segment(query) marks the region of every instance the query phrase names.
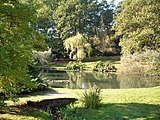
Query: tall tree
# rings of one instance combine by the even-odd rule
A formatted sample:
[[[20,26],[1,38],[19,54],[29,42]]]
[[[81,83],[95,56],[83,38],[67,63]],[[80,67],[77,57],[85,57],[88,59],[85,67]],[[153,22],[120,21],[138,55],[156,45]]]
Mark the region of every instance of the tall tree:
[[[126,54],[128,53],[132,53],[136,52],[141,51],[144,49],[142,48],[147,48],[155,50],[158,50],[160,47],[160,19],[159,21],[160,15],[160,1],[158,0],[125,0],[124,3],[124,8],[117,16],[115,22],[115,26],[117,33],[115,34],[119,35],[123,35],[122,40],[121,38],[120,44],[122,48],[122,53]]]
[[[56,29],[60,36],[63,40],[71,36],[76,35],[77,32],[88,36],[92,36],[92,37],[100,31],[103,32],[107,30],[112,26],[113,10],[109,4],[105,1],[104,0],[100,3],[96,1],[98,0],[66,0],[60,0],[60,1],[57,8],[55,10],[54,16],[56,25]]]
[[[35,23],[36,17],[36,10],[35,8],[31,2],[23,2],[25,1],[20,2],[19,0],[10,1],[12,0],[1,0],[0,3],[0,54],[0,92],[6,93],[4,94],[9,97],[14,95],[14,94],[18,93],[24,89],[28,89],[34,87],[34,85],[30,82],[30,78],[28,74],[28,64],[29,64],[32,57],[33,44],[34,42],[33,41],[36,37],[37,33],[32,29],[32,25]]]
[[[48,36],[47,37],[46,41],[52,49],[54,53],[58,53],[62,52],[64,53],[63,45],[63,41],[68,38],[72,36],[75,36],[77,32],[78,32],[86,36],[87,36],[89,43],[94,43],[90,39],[95,35],[96,35],[101,38],[99,40],[105,36],[106,31],[107,31],[111,28],[112,24],[113,14],[114,14],[112,5],[109,4],[104,0],[99,3],[97,0],[39,0],[40,5],[40,9],[38,11],[38,24],[36,25],[36,29],[41,33],[42,33]]]
[[[36,3],[38,2],[35,3],[38,4],[37,15],[38,13],[37,17],[38,15],[38,21],[35,27],[36,30],[40,33],[45,35],[46,36],[45,41],[48,45],[51,49],[52,47],[52,51],[55,55],[57,52],[57,56],[62,56],[63,54],[64,49],[63,46],[63,42],[59,36],[61,36],[57,33],[54,20],[54,10],[57,8],[59,0],[37,0],[40,2]]]

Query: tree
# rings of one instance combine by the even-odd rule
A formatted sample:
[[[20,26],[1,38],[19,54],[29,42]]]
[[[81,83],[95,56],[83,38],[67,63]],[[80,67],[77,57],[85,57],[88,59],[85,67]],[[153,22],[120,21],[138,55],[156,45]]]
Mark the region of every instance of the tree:
[[[101,2],[100,3],[95,0],[60,0],[58,5],[54,12],[54,16],[53,16],[55,19],[56,29],[59,34],[61,39],[63,40],[70,37],[71,36],[76,35],[77,31],[78,32],[87,36],[93,37],[96,34],[98,34],[98,32],[103,32],[111,28],[112,24],[113,14],[113,10],[111,6],[105,1],[104,0]]]
[[[112,26],[113,14],[114,14],[112,5],[109,4],[104,0],[99,3],[97,0],[38,0],[39,5],[38,14],[38,22],[35,28],[39,32],[44,34],[48,37],[45,40],[48,45],[52,48],[53,54],[57,53],[61,55],[65,56],[65,52],[63,48],[63,41],[68,38],[75,35],[78,32],[86,36],[87,40],[92,44],[93,43],[91,39],[95,35],[96,35],[101,38],[106,35],[104,35],[111,27]]]
[[[7,0],[3,1],[0,1],[0,54],[0,92],[2,92],[8,97],[15,96],[13,95],[21,92],[25,89],[29,89],[35,87],[30,80],[30,77],[28,73],[28,63],[29,65],[32,58],[32,50],[34,49],[33,44],[34,46],[34,40],[36,40],[37,33],[33,30],[33,24],[35,23],[36,17],[36,10],[32,3],[30,2],[19,2],[19,0],[9,1],[11,0]]]
[[[86,53],[89,57],[90,55],[91,49],[91,45],[89,43],[88,44],[86,40],[81,34],[77,33],[77,35],[69,38],[64,41],[64,46],[67,51],[69,54],[70,59],[78,60],[79,61],[83,60],[86,56]]]
[[[120,1],[116,7],[115,13],[117,14],[120,13],[123,9],[123,4],[124,2],[122,0],[121,3]]]
[[[116,34],[119,35],[123,35],[123,36],[120,42],[120,46],[122,47],[122,53],[127,54],[129,53],[134,54],[132,53],[143,51],[143,48],[146,48],[154,50],[158,50],[160,47],[160,20],[159,22],[160,14],[160,4],[159,0],[125,0],[123,6],[124,7],[122,11],[116,16],[115,23],[115,30],[117,31]]]
[[[37,16],[38,16],[37,20],[37,24],[35,26],[36,31],[37,31],[42,34],[46,36],[45,41],[48,45],[51,49],[52,47],[52,53],[57,55],[56,56],[56,57],[60,56],[64,56],[64,53],[63,42],[59,36],[61,36],[57,33],[55,24],[54,19],[54,10],[57,8],[59,0],[38,0],[38,3],[36,1],[35,4],[38,4],[37,10]]]

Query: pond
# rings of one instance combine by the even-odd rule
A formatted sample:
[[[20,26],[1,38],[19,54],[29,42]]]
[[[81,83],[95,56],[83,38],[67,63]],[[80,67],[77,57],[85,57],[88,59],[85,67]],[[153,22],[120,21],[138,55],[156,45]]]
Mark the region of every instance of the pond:
[[[118,89],[137,88],[146,88],[160,86],[160,77],[147,76],[135,75],[129,75],[110,73],[91,72],[76,72],[70,71],[52,70],[43,70],[43,72],[42,74],[44,79],[48,80],[49,85],[53,87],[58,87],[76,89],[86,89],[90,87],[91,86],[95,85],[102,89]]]

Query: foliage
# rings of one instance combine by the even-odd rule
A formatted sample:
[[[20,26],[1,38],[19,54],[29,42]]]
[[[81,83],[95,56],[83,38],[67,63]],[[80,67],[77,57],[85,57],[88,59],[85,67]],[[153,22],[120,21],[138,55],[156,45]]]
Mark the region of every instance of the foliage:
[[[67,70],[76,70],[80,71],[85,69],[85,64],[78,62],[72,62],[72,61],[68,63],[66,67]]]
[[[145,51],[138,53],[134,53],[132,56],[132,54],[124,56],[121,57],[121,71],[127,74],[129,73],[130,74],[143,74],[153,69],[157,69],[157,72],[159,68],[155,66],[154,65],[158,63],[160,59],[160,53],[156,51],[152,50],[150,50],[146,49]]]
[[[62,56],[63,58],[65,54],[64,53],[63,42],[59,36],[59,34],[57,33],[55,24],[54,19],[54,11],[56,8],[58,4],[59,0],[35,0],[38,1],[34,4],[37,4],[37,14],[38,18],[37,19],[37,24],[35,25],[35,29],[41,34],[46,36],[45,41],[57,57]],[[38,41],[38,45],[40,44]]]
[[[119,44],[119,38],[117,37],[115,38],[113,37],[115,33],[113,32],[115,31],[111,31],[107,33],[105,33],[100,37],[101,36],[97,37],[99,36],[94,36],[91,41],[92,41],[93,53],[92,51],[93,56],[98,55],[98,56],[113,55],[119,55],[120,53],[120,48],[118,44]]]
[[[36,86],[36,88],[31,90],[34,90],[32,91],[37,90],[43,90],[47,88],[48,86],[48,85],[47,81],[44,80],[39,76],[36,78],[31,79],[31,83],[32,81]]]
[[[95,67],[94,66],[93,71],[104,72],[115,72],[117,70],[114,65],[113,66],[111,62],[100,62],[98,63],[97,63]]]
[[[76,106],[74,104],[72,105],[73,104],[69,105],[65,108],[62,108],[60,112],[61,114],[59,118],[61,120],[74,120],[78,119],[78,117],[73,115],[76,111]]]
[[[93,87],[89,88],[89,90],[86,90],[83,94],[82,99],[81,97],[82,104],[85,106],[83,107],[94,109],[98,107],[99,107],[99,106],[101,102],[100,93],[100,89],[98,88],[94,85]]]
[[[153,64],[153,68],[151,70],[147,71],[147,74],[152,75],[160,75],[160,62],[155,63]]]
[[[48,64],[48,63],[51,59],[51,49],[46,50],[48,51],[42,51],[44,52],[38,51],[34,51],[33,54],[33,58],[35,61],[36,62],[39,64],[44,64],[42,65],[47,64]]]
[[[116,14],[120,13],[124,8],[124,4],[123,6],[124,2],[125,1],[121,1],[121,3],[120,1],[116,7],[116,11],[115,9]]]
[[[38,5],[33,2],[34,1],[25,0],[19,1],[21,0],[9,1],[11,0],[7,0],[5,1],[0,1],[0,12],[1,10],[0,19],[0,60],[1,58],[0,65],[0,91],[6,95],[6,97],[12,97],[16,95],[18,93],[20,93],[25,90],[29,91],[37,87],[36,86],[33,82],[32,82],[29,74],[28,65],[31,63],[32,59],[32,51],[35,50],[45,50],[47,45],[43,42],[44,36],[34,30],[34,26],[36,22],[37,14],[36,10]]]
[[[77,33],[77,35],[69,38],[64,41],[64,46],[68,53],[70,53],[69,56],[70,59],[76,60],[80,61],[84,59],[87,55],[90,56],[91,49],[91,45],[89,43],[88,44],[86,40],[81,34]]]
[[[160,21],[159,22],[160,14],[160,4],[159,0],[125,0],[123,3],[123,9],[116,17],[115,21],[115,25],[116,35],[123,35],[123,36],[120,42],[120,46],[122,47],[122,53],[127,54],[131,53],[132,54],[136,52],[143,51],[143,48],[146,47],[150,49],[157,50],[160,46]]]
[[[96,34],[101,34],[102,31],[105,31],[111,28],[112,24],[113,14],[113,10],[112,5],[108,4],[106,1],[98,2],[95,0],[89,0],[91,1],[85,0],[59,0],[59,1],[57,4],[59,5],[55,8],[53,18],[54,16],[54,21],[56,25],[57,33],[61,36],[59,37],[63,40],[72,36],[76,35],[77,32],[87,35],[89,37],[90,37]]]
[[[48,87],[48,85],[47,81],[43,80],[41,76],[41,72],[40,74],[41,70],[39,67],[38,67],[36,62],[33,62],[29,65],[28,66],[29,72],[28,73],[30,76],[32,84],[33,82],[36,87],[34,89],[30,89],[30,91],[41,90],[42,90]],[[27,92],[26,89],[23,89],[23,91],[21,90],[23,92]]]
[[[49,47],[52,48],[52,52],[58,57],[66,57],[67,55],[63,48],[63,41],[66,39],[76,35],[78,32],[86,36],[88,42],[93,46],[95,46],[92,37],[95,35],[99,37],[98,41],[101,41],[101,39],[112,26],[112,24],[114,13],[113,4],[108,4],[107,1],[100,1],[102,2],[95,0],[59,0],[35,0],[38,1],[34,3],[38,4],[37,11],[38,21],[35,27],[36,30],[40,33],[46,35],[47,38],[45,40]]]
[[[1,10],[0,19],[0,54],[0,87],[1,91],[8,97],[12,96],[17,93],[19,93],[21,89],[26,88],[26,87],[31,88],[34,86],[30,81],[29,75],[27,75],[28,70],[27,66],[29,63],[32,56],[33,43],[32,41],[36,37],[35,33],[32,28],[32,24],[34,24],[35,20],[35,9],[30,2],[22,3],[17,0],[13,1],[11,1],[7,0],[7,1],[0,2],[0,12]]]

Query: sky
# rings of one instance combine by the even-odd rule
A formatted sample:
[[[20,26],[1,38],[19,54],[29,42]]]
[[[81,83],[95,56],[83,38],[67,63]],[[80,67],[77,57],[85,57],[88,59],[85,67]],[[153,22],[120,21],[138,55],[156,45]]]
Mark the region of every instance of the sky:
[[[115,0],[115,5],[116,5],[123,0]],[[108,0],[106,1],[110,1],[112,0]]]
[[[115,5],[116,5],[123,0],[115,0]],[[105,0],[109,2],[112,0]],[[98,0],[100,1],[102,0]]]

